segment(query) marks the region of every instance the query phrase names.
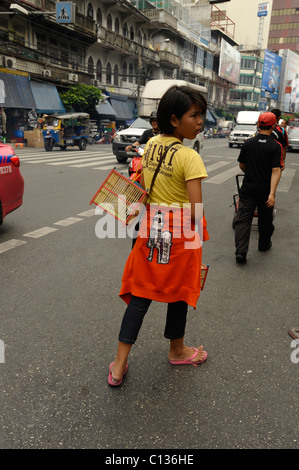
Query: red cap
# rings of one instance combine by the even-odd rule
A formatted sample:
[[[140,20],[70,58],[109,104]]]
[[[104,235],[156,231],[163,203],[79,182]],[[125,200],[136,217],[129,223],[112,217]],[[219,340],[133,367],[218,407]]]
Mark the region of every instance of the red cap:
[[[258,123],[263,126],[271,126],[275,124],[277,120],[275,114],[271,112],[265,112],[267,113],[263,113],[259,116]]]

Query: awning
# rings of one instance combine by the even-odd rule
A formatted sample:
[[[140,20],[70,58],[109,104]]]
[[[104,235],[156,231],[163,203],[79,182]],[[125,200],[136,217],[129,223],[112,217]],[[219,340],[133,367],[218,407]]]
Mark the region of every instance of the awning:
[[[129,120],[133,118],[134,114],[132,111],[132,107],[130,103],[128,102],[128,98],[125,96],[119,95],[112,93],[111,92],[109,97],[112,105],[116,112],[116,119],[121,120]]]
[[[31,109],[36,107],[35,101],[30,87],[29,80],[27,77],[20,75],[14,75],[10,73],[4,73],[0,72],[0,105],[6,108],[26,108]]]
[[[36,104],[34,107],[37,113],[47,114],[60,113],[65,113],[65,109],[63,105],[57,90],[56,86],[47,83],[35,81],[31,80],[30,83],[31,90],[35,100]]]
[[[109,100],[105,100],[100,103],[100,104],[96,106],[96,110],[98,113],[99,114],[104,116],[111,117],[115,118],[117,114],[115,110],[108,101]]]

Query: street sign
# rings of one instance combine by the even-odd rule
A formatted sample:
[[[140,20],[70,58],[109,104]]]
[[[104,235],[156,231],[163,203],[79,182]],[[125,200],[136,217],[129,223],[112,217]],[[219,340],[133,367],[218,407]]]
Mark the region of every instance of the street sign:
[[[56,22],[59,23],[74,23],[75,21],[75,4],[71,2],[57,2],[56,5]]]
[[[269,3],[260,3],[258,6],[258,11],[257,15],[258,17],[267,16],[269,7]]]

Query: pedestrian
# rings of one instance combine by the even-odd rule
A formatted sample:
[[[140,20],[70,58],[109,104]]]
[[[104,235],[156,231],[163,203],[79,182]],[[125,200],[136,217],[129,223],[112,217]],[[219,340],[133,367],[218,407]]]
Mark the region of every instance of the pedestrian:
[[[143,188],[150,188],[148,202],[134,249],[130,253],[124,271],[120,296],[127,304],[120,330],[117,353],[114,361],[109,366],[108,385],[117,386],[121,384],[128,367],[127,359],[132,346],[136,341],[144,316],[153,300],[168,304],[164,335],[170,342],[168,361],[173,365],[183,364],[198,365],[206,360],[207,354],[202,347],[187,347],[184,341],[188,305],[195,307],[200,293],[201,251],[201,239],[195,229],[195,224],[205,223],[205,218],[197,214],[197,205],[202,205],[201,180],[207,176],[206,170],[198,153],[182,144],[184,138],[193,139],[202,130],[203,118],[207,106],[205,98],[198,92],[189,87],[172,86],[162,97],[158,109],[158,122],[161,134],[151,139],[146,146],[143,156]],[[192,224],[189,230],[185,230],[186,213],[191,217]],[[208,239],[208,235],[204,226],[202,239]],[[191,240],[192,247],[186,245]],[[188,211],[183,210],[187,203]]]
[[[279,123],[281,116],[281,110],[277,108],[271,110],[271,112],[275,114],[276,118],[276,124],[272,132],[272,136],[275,140],[281,144],[282,148],[282,156],[281,165],[282,171],[285,167],[286,153],[286,150],[288,146],[289,145],[287,132]]]
[[[154,111],[151,114],[150,119],[150,123],[152,127],[151,129],[146,129],[143,133],[140,138],[131,145],[129,145],[125,147],[125,151],[128,151],[132,149],[132,147],[136,146],[138,147],[147,143],[149,139],[150,139],[154,136],[159,134],[160,131],[158,125],[157,117],[157,113],[158,112]]]
[[[248,260],[246,258],[249,246],[250,233],[252,220],[256,207],[258,208],[258,226],[259,236],[258,247],[259,251],[266,251],[271,248],[272,244],[271,239],[274,229],[273,220],[273,210],[275,202],[275,193],[281,174],[281,160],[282,150],[281,145],[272,138],[271,134],[276,125],[276,117],[272,112],[267,112],[260,115],[258,121],[259,134],[245,141],[241,149],[238,159],[240,169],[245,173],[242,185],[240,189],[238,210],[235,219],[235,232],[236,262],[244,264]]]

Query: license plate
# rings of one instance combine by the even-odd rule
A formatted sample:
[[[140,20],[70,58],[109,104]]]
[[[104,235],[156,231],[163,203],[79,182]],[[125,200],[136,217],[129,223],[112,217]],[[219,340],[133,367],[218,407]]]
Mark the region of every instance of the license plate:
[[[66,144],[71,144],[74,142],[70,139],[68,139],[64,142],[66,142]]]

